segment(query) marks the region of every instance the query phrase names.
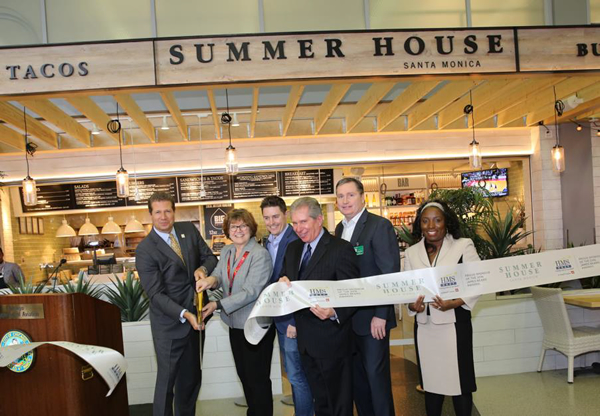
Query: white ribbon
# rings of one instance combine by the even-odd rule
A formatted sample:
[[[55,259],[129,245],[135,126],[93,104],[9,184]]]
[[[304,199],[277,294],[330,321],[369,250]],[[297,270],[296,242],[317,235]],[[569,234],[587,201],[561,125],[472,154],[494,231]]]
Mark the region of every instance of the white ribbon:
[[[582,247],[468,263],[451,266],[443,266],[341,281],[294,281],[290,288],[284,283],[275,283],[269,286],[260,294],[245,324],[244,331],[246,339],[253,344],[257,344],[268,330],[272,317],[285,315],[307,307],[318,305],[325,308],[366,306],[411,303],[415,301],[419,295],[425,295],[425,301],[431,301],[433,296],[438,295],[444,299],[451,299],[476,296],[534,286],[600,275],[600,245],[591,245]]]
[[[2,347],[0,347],[0,367],[5,367],[25,354],[45,344],[49,344],[61,347],[70,351],[89,363],[96,370],[109,386],[109,391],[106,397],[110,396],[128,368],[127,360],[118,352],[112,349],[104,347],[80,344],[63,341],[56,341],[54,342],[35,342],[24,344],[19,344]]]

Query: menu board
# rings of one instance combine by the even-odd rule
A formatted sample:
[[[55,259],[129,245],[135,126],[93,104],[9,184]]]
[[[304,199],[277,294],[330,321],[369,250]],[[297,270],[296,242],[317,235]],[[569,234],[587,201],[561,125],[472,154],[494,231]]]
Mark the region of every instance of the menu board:
[[[97,182],[78,184],[73,185],[74,199],[73,209],[100,208],[109,208],[126,206],[125,198],[119,198],[117,195],[116,181]]]
[[[22,187],[19,188],[19,192],[24,213],[45,211],[66,210],[72,209],[72,203],[73,199],[72,194],[72,185],[68,184],[64,184],[60,185],[55,185],[37,186],[37,192],[38,204],[34,206],[24,206],[23,199]]]
[[[147,205],[148,200],[154,192],[165,192],[171,195],[177,201],[177,185],[175,177],[166,177],[164,178],[159,178],[130,180],[129,187],[130,195],[127,199],[127,206]]]
[[[280,172],[281,184],[281,195],[286,196],[322,195],[334,194],[334,184],[333,169],[314,169],[312,170],[286,171]]]
[[[228,200],[232,199],[231,194],[228,175],[222,174],[220,175],[204,175],[203,178],[206,195],[203,199],[200,195],[201,176],[178,177],[177,181],[179,197],[179,203],[192,202],[209,201]]]
[[[234,199],[240,199],[259,198],[272,195],[279,195],[277,179],[277,172],[265,172],[263,173],[249,173],[239,174],[233,177],[232,186]]]

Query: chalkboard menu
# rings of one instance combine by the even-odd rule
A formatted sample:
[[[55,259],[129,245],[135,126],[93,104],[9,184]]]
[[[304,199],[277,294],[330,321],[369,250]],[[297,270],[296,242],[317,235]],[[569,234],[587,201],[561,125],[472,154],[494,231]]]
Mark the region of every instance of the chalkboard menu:
[[[234,199],[240,199],[259,198],[272,195],[279,195],[277,179],[277,172],[265,172],[263,173],[255,173],[239,174],[233,177],[233,181],[232,186]]]
[[[175,177],[166,177],[164,178],[140,179],[130,181],[129,187],[130,195],[127,199],[127,206],[146,205],[151,195],[155,192],[165,192],[171,195],[177,201],[177,185]],[[136,193],[136,187],[137,189],[137,196]]]
[[[74,194],[74,202],[73,209],[102,208],[122,207],[126,205],[125,199],[117,196],[116,181],[106,181],[104,182],[95,182],[72,185]]]
[[[203,199],[200,195],[201,176],[178,177],[177,181],[179,197],[179,203],[190,202],[211,201],[228,200],[232,199],[229,182],[229,176],[223,174],[221,175],[204,175],[203,179],[206,195]]]
[[[281,184],[281,195],[286,196],[324,195],[334,194],[333,169],[315,169],[311,170],[287,171],[280,172]]]
[[[23,203],[23,197],[22,188],[19,192],[24,213],[53,211],[60,210],[67,210],[72,209],[73,194],[72,185],[66,184],[56,185],[38,186],[37,189],[38,204],[34,206],[25,206]]]
[[[137,179],[138,198],[135,194],[136,187],[135,180],[130,180],[130,198],[117,198],[116,181],[91,182],[87,183],[38,186],[38,205],[31,207],[25,206],[22,199],[22,187],[19,188],[23,213],[41,212],[96,208],[107,208],[146,205],[149,198],[156,191],[168,192],[177,202],[182,203],[261,198],[271,195],[291,196],[322,195],[330,195],[334,193],[334,184],[333,169],[315,169],[294,171],[241,173],[235,176],[220,174],[203,175],[206,194],[204,198],[200,198],[200,189],[201,179],[199,175],[191,176]]]

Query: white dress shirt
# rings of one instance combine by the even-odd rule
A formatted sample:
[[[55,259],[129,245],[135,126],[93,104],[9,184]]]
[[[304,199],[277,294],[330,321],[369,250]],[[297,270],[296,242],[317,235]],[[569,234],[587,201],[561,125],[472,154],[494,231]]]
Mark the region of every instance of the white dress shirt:
[[[343,228],[343,232],[341,238],[346,241],[350,242],[353,233],[356,225],[359,219],[365,210],[367,208],[365,207],[350,220],[346,220],[346,218],[342,219]]]

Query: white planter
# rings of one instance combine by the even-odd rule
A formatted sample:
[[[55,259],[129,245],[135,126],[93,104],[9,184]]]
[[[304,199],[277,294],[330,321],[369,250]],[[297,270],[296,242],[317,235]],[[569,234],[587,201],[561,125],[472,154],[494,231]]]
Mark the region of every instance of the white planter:
[[[474,352],[475,370],[477,377],[486,376],[532,372],[537,370],[544,332],[535,304],[530,294],[497,297],[493,294],[481,296],[473,312]],[[567,305],[572,325],[577,326],[600,326],[600,310],[593,310]],[[567,368],[567,360],[565,356],[555,351],[547,351],[544,363],[544,370],[560,369]],[[575,359],[575,367],[586,366],[595,361],[600,361],[598,352],[583,355]]]
[[[204,400],[239,397],[244,394],[236,372],[229,342],[228,329],[217,316],[209,321],[206,330],[206,337],[204,351],[202,383],[199,400]],[[157,370],[156,361],[149,321],[123,323],[123,334],[125,357],[129,365],[127,372],[127,386],[130,405],[148,403],[152,403]],[[276,340],[274,347],[271,374],[273,389],[273,394],[282,394],[282,378],[278,345]]]

